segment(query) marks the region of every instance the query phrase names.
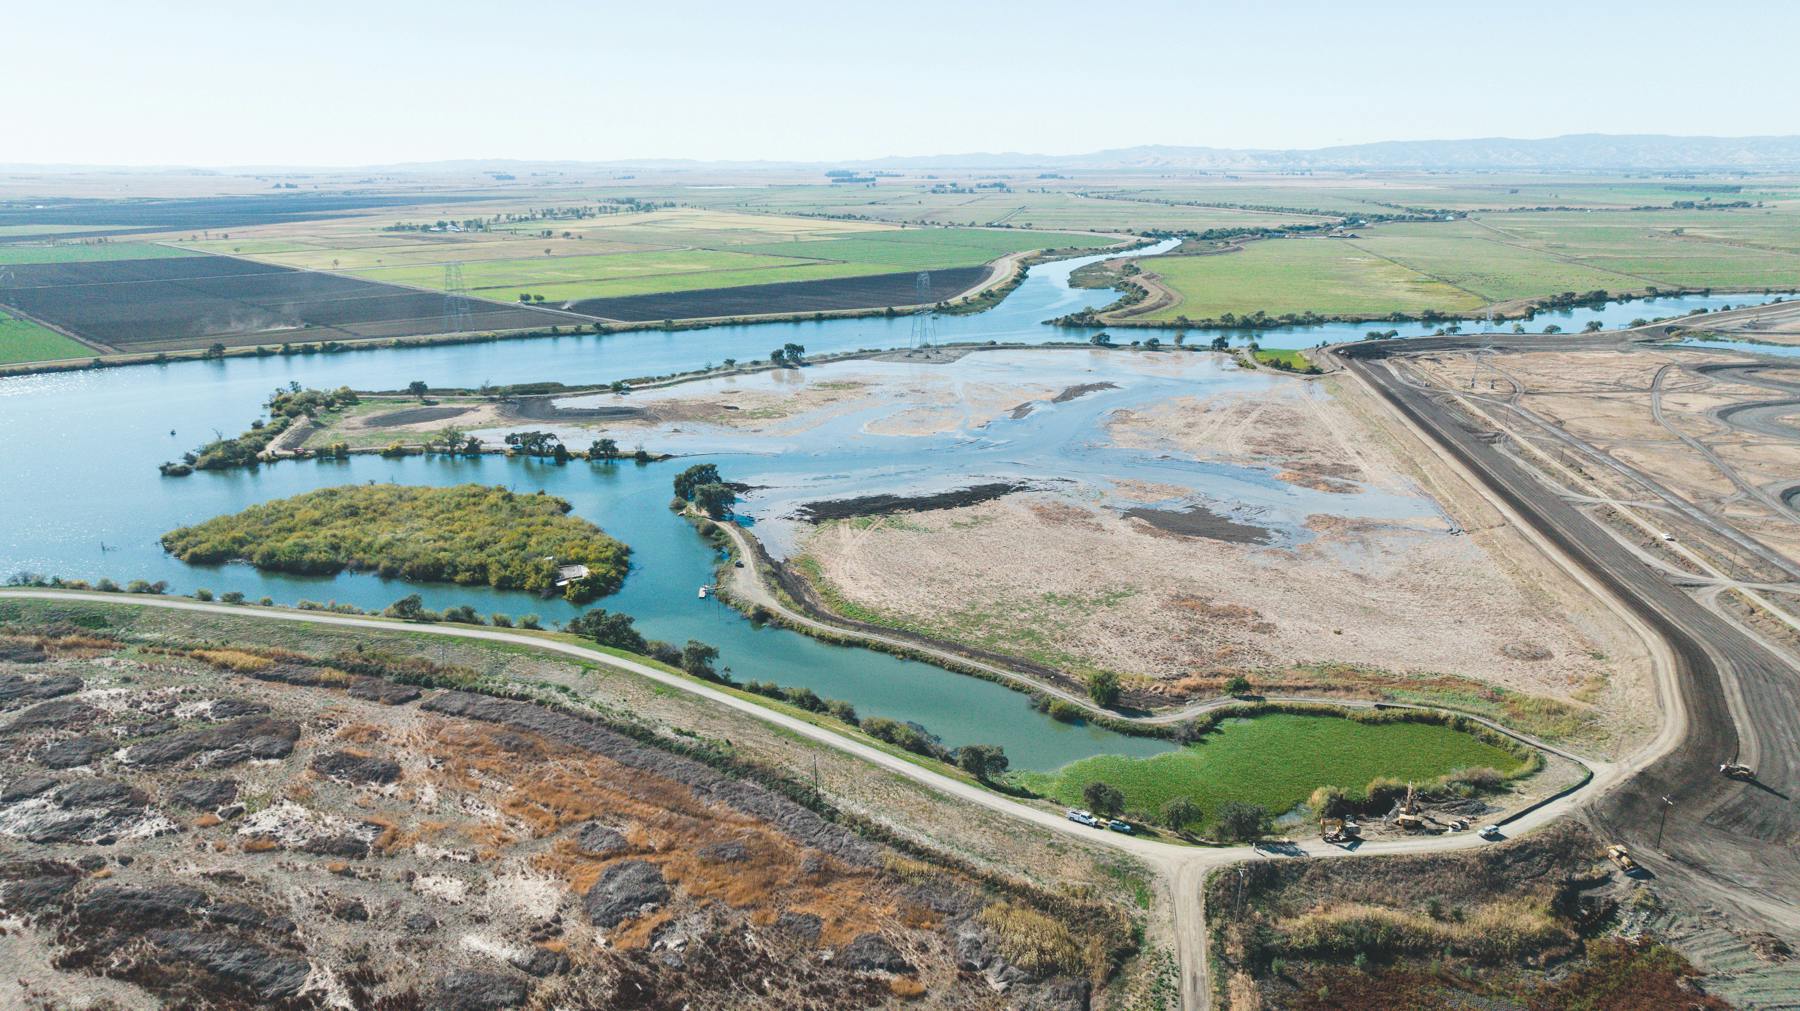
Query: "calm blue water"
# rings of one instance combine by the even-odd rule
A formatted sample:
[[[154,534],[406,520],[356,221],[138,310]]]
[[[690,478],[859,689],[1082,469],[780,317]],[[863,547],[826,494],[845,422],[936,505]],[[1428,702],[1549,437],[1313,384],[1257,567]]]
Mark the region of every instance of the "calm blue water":
[[[461,387],[553,379],[572,384],[671,373],[733,358],[749,361],[791,340],[816,353],[907,345],[912,320],[873,318],[610,335],[358,352],[332,356],[246,358],[0,379],[0,575],[29,570],[66,577],[167,580],[174,592],[235,590],[284,603],[335,600],[376,609],[416,589],[433,609],[467,602],[479,609],[563,620],[575,611],[559,601],[471,588],[410,586],[357,574],[322,580],[260,573],[240,564],[204,570],[177,562],[162,553],[157,538],[173,527],[322,486],[371,480],[433,485],[471,481],[550,491],[571,501],[577,511],[633,547],[633,570],[620,593],[600,604],[635,615],[646,634],[680,643],[691,637],[714,643],[739,678],[769,679],[851,701],[864,713],[918,721],[952,744],[999,743],[1020,768],[1045,769],[1097,753],[1154,754],[1168,745],[1052,721],[1032,711],[1021,695],[1000,686],[874,652],[831,646],[784,630],[755,628],[735,613],[694,593],[717,561],[708,547],[666,508],[674,465],[594,467],[491,458],[463,461],[359,457],[341,464],[289,463],[247,471],[162,479],[154,465],[216,436],[241,432],[272,389],[294,382],[311,387],[398,388],[413,380]],[[1065,279],[1084,259],[1038,267],[1013,295],[988,313],[936,320],[936,340],[1018,342],[1081,339],[1084,333],[1044,327],[1041,320],[1111,301],[1112,292],[1070,289]],[[1601,310],[1609,322],[1745,300],[1727,297],[1659,301]],[[1298,346],[1359,336],[1366,326],[1255,333],[1268,346]],[[1587,309],[1563,316],[1565,329],[1579,329]]]
[[[1675,342],[1673,346],[1727,350],[1755,354],[1783,357],[1800,357],[1800,346],[1786,345],[1730,340],[1684,340]]]
[[[1516,323],[1529,333],[1543,333],[1546,327],[1556,325],[1564,333],[1580,333],[1589,322],[1598,320],[1605,329],[1621,328],[1640,318],[1647,320],[1679,316],[1703,309],[1714,312],[1722,308],[1762,304],[1773,300],[1777,295],[1720,294],[1703,296],[1698,294],[1613,301],[1597,307],[1542,311],[1529,321],[1504,321],[1464,320],[1457,323],[1333,323],[1314,326],[1256,330],[1188,328],[1190,343],[1196,334],[1204,334],[1203,341],[1223,332],[1237,345],[1254,340],[1269,349],[1294,349],[1361,340],[1369,331],[1397,330],[1400,337],[1428,336],[1447,325],[1459,325],[1458,333],[1511,333]],[[1114,337],[1138,337],[1138,329],[1116,331]]]

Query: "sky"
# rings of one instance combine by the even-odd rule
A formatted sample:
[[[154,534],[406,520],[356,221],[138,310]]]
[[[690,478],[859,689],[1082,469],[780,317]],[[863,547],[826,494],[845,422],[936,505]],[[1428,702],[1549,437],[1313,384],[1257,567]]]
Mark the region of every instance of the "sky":
[[[1585,133],[1800,134],[1800,61],[1791,57],[1800,11],[1794,0],[1723,0],[1700,9],[1666,0],[1263,2],[1188,0],[867,3],[688,0],[681,2],[390,0],[66,2],[0,4],[0,83],[7,95],[0,164],[361,166],[467,158],[600,161],[658,158],[819,161],[990,151],[1068,154],[1144,144],[1300,148],[1386,140]]]

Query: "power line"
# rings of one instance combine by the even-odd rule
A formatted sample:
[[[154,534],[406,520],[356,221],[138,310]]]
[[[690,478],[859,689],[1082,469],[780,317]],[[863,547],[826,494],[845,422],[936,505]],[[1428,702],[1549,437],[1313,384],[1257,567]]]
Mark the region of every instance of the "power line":
[[[463,275],[462,262],[451,262],[445,264],[443,286],[445,294],[443,313],[444,333],[453,334],[465,332],[472,328],[469,309],[469,294]]]
[[[929,271],[919,271],[915,279],[915,304],[924,307],[914,312],[912,319],[909,347],[913,350],[929,347],[935,340],[935,315],[932,296],[932,279]]]

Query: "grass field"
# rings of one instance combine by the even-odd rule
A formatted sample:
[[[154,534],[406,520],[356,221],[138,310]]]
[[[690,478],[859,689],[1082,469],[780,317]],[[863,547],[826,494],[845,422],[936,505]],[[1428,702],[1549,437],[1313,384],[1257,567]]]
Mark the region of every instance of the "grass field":
[[[1381,776],[1421,783],[1460,769],[1489,767],[1508,774],[1520,768],[1520,759],[1503,749],[1442,725],[1404,722],[1368,724],[1337,717],[1277,714],[1229,721],[1194,745],[1147,759],[1100,756],[1076,762],[1053,773],[1027,773],[1017,777],[1023,785],[1063,804],[1081,807],[1083,787],[1096,780],[1110,783],[1125,793],[1127,810],[1152,815],[1168,800],[1181,795],[1198,802],[1209,824],[1218,807],[1231,800],[1259,804],[1278,816],[1305,802],[1316,787],[1332,785],[1360,798],[1371,781]]]
[[[95,354],[93,350],[63,335],[0,310],[0,365],[29,362],[91,357]]]
[[[189,251],[152,243],[121,241],[109,242],[41,244],[20,243],[0,245],[0,265],[14,264],[84,262],[193,256]]]
[[[1301,352],[1296,350],[1272,350],[1260,349],[1255,352],[1256,359],[1263,363],[1297,372],[1306,372],[1313,367]]]
[[[1324,315],[1381,315],[1398,310],[1413,313],[1429,309],[1443,312],[1470,311],[1483,304],[1477,296],[1337,239],[1302,238],[1251,242],[1242,251],[1213,255],[1168,257],[1145,261],[1145,267],[1181,296],[1178,302],[1134,318],[1172,322],[1183,316],[1193,320],[1216,319],[1228,312],[1241,317],[1262,310],[1272,315],[1309,310]]]
[[[1393,312],[1467,314],[1491,305],[1523,302],[1569,292],[1636,292],[1651,288],[1790,289],[1800,284],[1800,215],[1786,209],[1750,208],[1725,211],[1488,212],[1455,221],[1393,223],[1357,228],[1355,238],[1302,238],[1251,242],[1241,252],[1143,261],[1180,299],[1136,318],[1151,321],[1215,319],[1228,311],[1240,316],[1260,309],[1271,315],[1309,312],[1358,318],[1379,318]]]

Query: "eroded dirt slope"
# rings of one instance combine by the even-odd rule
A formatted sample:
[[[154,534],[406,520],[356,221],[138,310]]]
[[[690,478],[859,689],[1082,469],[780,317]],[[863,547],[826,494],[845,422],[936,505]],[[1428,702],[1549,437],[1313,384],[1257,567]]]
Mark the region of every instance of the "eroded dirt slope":
[[[917,1001],[936,1007],[1087,1007],[1090,979],[1104,977],[1121,936],[1107,929],[1082,930],[1080,907],[1012,892],[868,839],[771,786],[546,705],[393,681],[454,682],[455,670],[373,653],[319,659],[251,647],[129,646],[92,631],[0,636],[0,742],[11,758],[0,771],[0,955],[9,966],[0,1001],[10,1006],[503,1008],[866,1007]]]

